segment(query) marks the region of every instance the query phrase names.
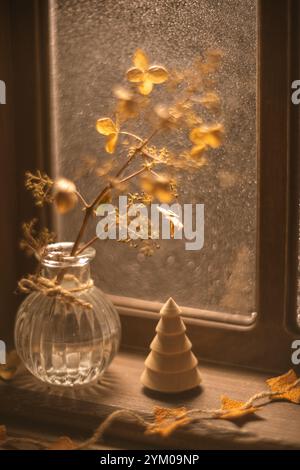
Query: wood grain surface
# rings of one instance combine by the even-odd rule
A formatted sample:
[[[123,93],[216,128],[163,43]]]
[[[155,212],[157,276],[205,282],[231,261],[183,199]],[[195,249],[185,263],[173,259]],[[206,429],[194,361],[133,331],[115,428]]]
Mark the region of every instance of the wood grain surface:
[[[9,426],[27,426],[32,429],[38,426],[58,435],[67,433],[70,437],[82,439],[90,434],[109,413],[120,408],[127,408],[149,416],[154,406],[159,405],[168,407],[183,406],[190,408],[219,408],[220,395],[225,394],[234,399],[246,400],[255,393],[266,389],[265,380],[269,377],[263,373],[199,363],[203,382],[202,388],[192,392],[187,392],[179,396],[157,395],[142,389],[139,379],[143,369],[143,356],[134,353],[122,352],[114,361],[100,383],[84,388],[69,390],[46,386],[24,371],[19,372],[11,384],[0,384],[0,411],[1,421]],[[117,442],[125,448],[159,448],[170,449],[175,448],[198,449],[300,449],[300,407],[289,403],[274,402],[246,420],[235,423],[222,420],[205,420],[175,433],[168,439],[162,439],[155,436],[145,436],[142,428],[127,420],[117,422],[106,434],[105,445],[112,445]]]

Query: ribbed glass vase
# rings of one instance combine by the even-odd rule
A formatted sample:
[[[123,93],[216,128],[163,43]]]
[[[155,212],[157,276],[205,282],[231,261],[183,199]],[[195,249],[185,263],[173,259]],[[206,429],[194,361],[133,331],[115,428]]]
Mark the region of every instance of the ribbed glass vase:
[[[15,343],[18,354],[29,371],[40,380],[54,385],[71,386],[87,384],[99,378],[107,368],[118,351],[121,334],[120,320],[116,310],[110,301],[99,288],[95,287],[90,277],[90,263],[95,254],[94,248],[89,248],[79,255],[74,257],[70,256],[72,243],[57,243],[48,246],[41,262],[42,268],[41,276],[46,279],[55,280],[59,279],[61,287],[81,302],[75,302],[63,296],[51,295],[51,292],[33,292],[27,296],[18,310],[15,327]]]

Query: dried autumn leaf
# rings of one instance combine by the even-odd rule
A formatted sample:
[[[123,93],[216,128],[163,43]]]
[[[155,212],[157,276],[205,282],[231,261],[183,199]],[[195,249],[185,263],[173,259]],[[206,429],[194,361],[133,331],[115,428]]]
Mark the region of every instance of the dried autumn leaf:
[[[165,82],[168,78],[168,73],[166,69],[162,66],[154,65],[149,67],[149,63],[148,59],[146,55],[141,49],[137,49],[134,55],[133,60],[134,66],[127,71],[126,76],[128,80],[132,83],[139,83],[139,88],[138,86],[139,92],[143,95],[148,95],[151,93],[154,84],[160,84]]]
[[[77,448],[77,446],[70,438],[66,436],[62,436],[56,441],[51,444],[48,448],[48,450],[73,450]]]
[[[221,410],[226,411],[226,413],[216,414],[215,417],[216,418],[231,420],[238,419],[246,415],[251,414],[256,412],[259,408],[255,407],[244,408],[242,407],[246,404],[244,402],[233,400],[226,396],[222,396],[221,399]]]
[[[106,142],[105,148],[107,152],[111,154],[114,153],[118,138],[119,133],[119,129],[118,125],[113,122],[110,118],[101,118],[97,120],[96,124],[96,128],[99,133],[106,136],[107,137]]]
[[[0,366],[0,378],[6,381],[8,381],[12,379],[15,375],[17,371],[18,367],[20,363],[20,360],[15,350],[12,350],[11,352],[7,354],[6,363],[7,364],[1,365]]]
[[[295,372],[291,368],[291,370],[284,374],[267,380],[266,382],[270,389],[275,392],[283,392],[287,390],[298,378]]]
[[[145,433],[148,434],[158,434],[164,437],[168,436],[178,429],[186,426],[192,421],[187,415],[187,411],[185,407],[171,409],[167,408],[159,407],[154,407],[154,416],[155,422],[147,426]]]
[[[270,398],[273,400],[286,400],[296,404],[300,404],[300,383],[293,388],[293,384],[299,379],[293,369],[287,372],[287,373],[280,376],[269,379],[266,382],[272,392],[277,392],[279,393]]]
[[[278,396],[272,398],[275,399],[279,399],[286,400],[293,403],[298,404],[300,404],[300,387],[299,387],[292,389]]]

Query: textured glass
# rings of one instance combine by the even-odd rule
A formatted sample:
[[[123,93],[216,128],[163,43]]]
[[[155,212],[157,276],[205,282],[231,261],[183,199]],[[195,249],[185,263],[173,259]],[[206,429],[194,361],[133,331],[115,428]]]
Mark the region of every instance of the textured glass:
[[[256,62],[257,44],[255,0],[130,0],[52,0],[51,5],[53,119],[53,136],[56,172],[67,177],[76,177],[82,157],[104,158],[103,140],[95,130],[95,122],[100,117],[109,115],[112,109],[112,89],[122,78],[130,65],[133,52],[138,46],[146,51],[152,61],[174,67],[189,64],[196,55],[208,48],[221,48],[224,52],[224,61],[218,76],[217,88],[223,99],[223,115],[226,137],[223,147],[216,152],[209,165],[181,183],[186,188],[180,202],[205,203],[205,240],[203,249],[195,252],[184,250],[184,241],[162,241],[160,250],[150,258],[146,258],[133,248],[112,241],[98,242],[96,261],[94,265],[96,279],[103,290],[112,294],[149,300],[164,301],[172,295],[180,305],[247,315],[255,310],[256,208]],[[60,239],[73,240],[82,213],[76,210],[59,221]],[[79,179],[79,186],[88,199],[94,195],[100,181],[88,173]],[[90,226],[86,239],[95,235],[96,219]]]
[[[300,200],[299,203],[299,223],[298,242],[298,277],[297,281],[298,285],[297,294],[297,321],[299,328],[300,326]]]
[[[18,355],[31,373],[43,381],[55,385],[70,386],[87,384],[99,378],[107,368],[118,350],[120,340],[121,328],[118,314],[113,306],[100,289],[93,285],[75,294],[76,296],[92,305],[92,309],[74,304],[68,304],[52,296],[47,296],[40,292],[34,292],[29,295],[20,306],[17,316],[15,330],[15,342]],[[87,285],[90,279],[89,264],[95,250],[89,250],[77,258],[60,262],[50,260],[51,253],[43,263],[43,276],[52,280],[64,267],[65,275],[62,287],[69,289],[76,287],[79,280],[82,285]],[[59,248],[59,254],[66,252],[67,244],[56,244],[53,253],[53,258],[57,257]],[[70,281],[68,274],[72,276]]]

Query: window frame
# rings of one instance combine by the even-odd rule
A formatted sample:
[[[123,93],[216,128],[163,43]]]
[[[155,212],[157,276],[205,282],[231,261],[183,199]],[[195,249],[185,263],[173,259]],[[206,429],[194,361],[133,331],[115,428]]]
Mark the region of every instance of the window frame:
[[[257,111],[258,195],[257,263],[257,318],[235,316],[236,324],[232,315],[187,308],[182,309],[195,353],[202,359],[245,366],[258,369],[280,371],[291,366],[291,343],[300,333],[296,323],[297,261],[298,242],[299,166],[299,138],[298,134],[299,108],[291,104],[291,83],[299,74],[298,44],[299,40],[299,6],[297,0],[258,0],[258,66]],[[16,130],[26,137],[26,148],[19,142],[15,151],[15,158],[18,163],[21,159],[47,171],[51,166],[51,130],[48,117],[51,113],[51,77],[49,63],[49,1],[28,0],[25,6],[23,1],[11,0],[15,24],[20,28],[14,38],[16,71],[26,60],[26,56],[30,56],[30,67],[23,73],[34,78],[35,87],[34,106],[25,123],[19,116],[26,114],[31,97],[26,97],[16,104]],[[123,331],[123,347],[146,350],[153,336],[160,304],[121,297],[111,296],[121,316]],[[34,42],[23,47],[22,38],[29,34],[23,20],[30,17],[34,34]],[[16,76],[15,88],[20,90],[22,85],[21,77]],[[28,209],[19,214],[20,220],[27,219]],[[48,213],[46,219],[52,221]]]
[[[247,316],[226,314],[183,307],[182,310],[196,354],[201,358],[213,361],[228,363],[266,370],[282,370],[294,366],[291,362],[291,345],[299,330],[296,319],[297,286],[298,250],[299,158],[299,110],[291,101],[291,82],[300,75],[298,54],[299,34],[299,6],[296,0],[284,2],[277,0],[258,0],[258,69],[257,102],[258,205],[257,242],[257,315]],[[124,345],[141,350],[147,348],[152,337],[161,304],[152,302],[146,302],[115,296],[111,296],[122,317]]]
[[[0,75],[6,84],[6,104],[0,107],[0,154],[3,159],[0,175],[1,211],[3,222],[1,229],[2,263],[6,268],[1,279],[0,292],[3,306],[0,310],[0,335],[9,350],[13,347],[13,331],[14,317],[18,306],[22,300],[22,295],[16,296],[17,281],[26,274],[34,270],[35,262],[20,252],[19,241],[22,235],[21,228],[22,222],[37,217],[42,225],[50,225],[50,210],[39,211],[32,203],[32,199],[24,187],[24,173],[30,168],[38,168],[46,172],[50,172],[50,149],[48,119],[49,105],[48,70],[48,3],[37,0],[1,0],[0,5]]]

